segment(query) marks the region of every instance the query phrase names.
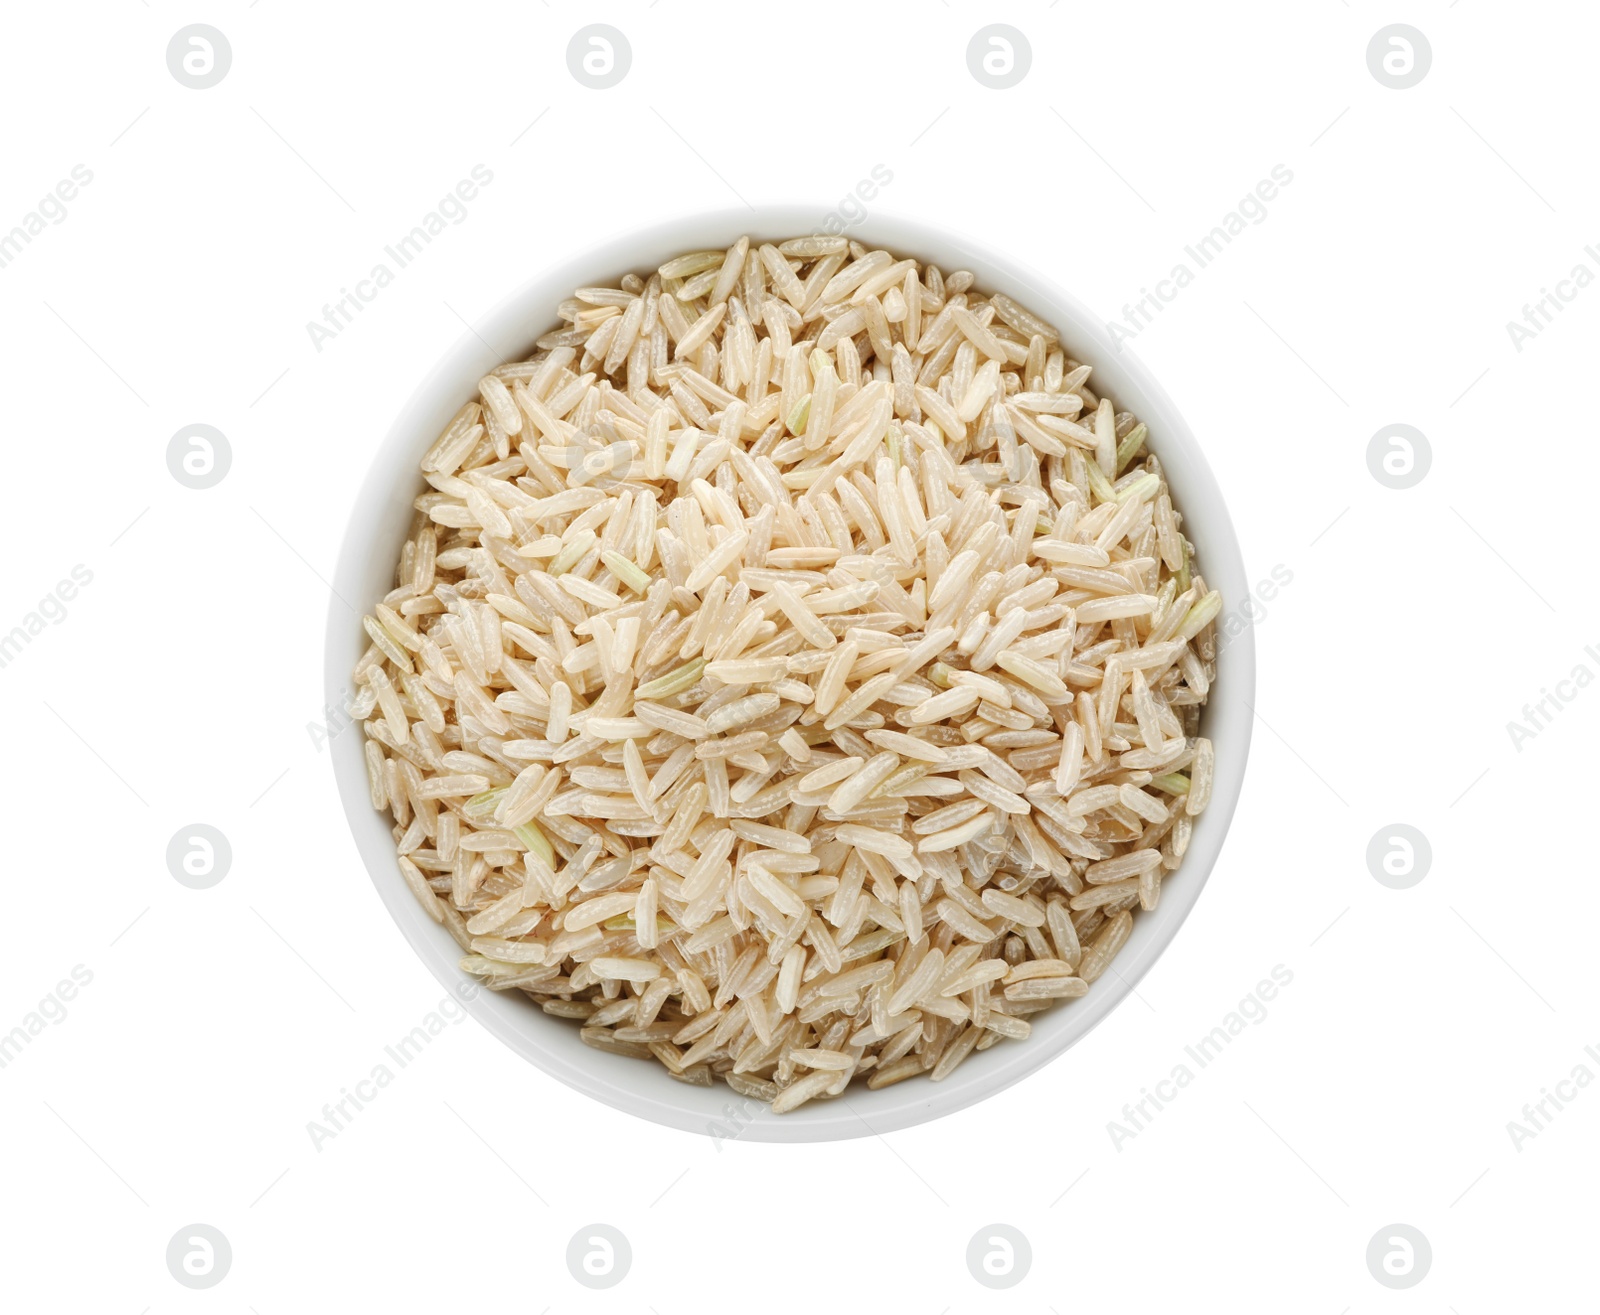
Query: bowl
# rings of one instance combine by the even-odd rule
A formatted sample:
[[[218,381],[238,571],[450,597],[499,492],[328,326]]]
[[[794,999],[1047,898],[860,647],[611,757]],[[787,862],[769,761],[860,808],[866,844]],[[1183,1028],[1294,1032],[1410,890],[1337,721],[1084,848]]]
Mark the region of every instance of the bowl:
[[[573,1023],[547,1015],[523,994],[477,991],[465,1008],[495,1036],[552,1077],[613,1107],[670,1127],[721,1137],[778,1142],[810,1142],[879,1134],[915,1125],[960,1110],[1023,1079],[1066,1051],[1122,1003],[1169,943],[1197,901],[1221,849],[1241,788],[1252,727],[1255,648],[1247,626],[1227,643],[1202,721],[1216,756],[1213,798],[1196,824],[1182,867],[1164,886],[1157,909],[1139,915],[1113,972],[1101,978],[1086,997],[1032,1016],[1032,1036],[976,1052],[940,1084],[917,1078],[874,1091],[855,1083],[843,1096],[780,1115],[718,1083],[708,1089],[680,1083],[655,1063],[603,1053],[583,1044]],[[432,368],[399,412],[356,495],[336,568],[326,643],[326,689],[329,706],[341,706],[367,639],[341,598],[367,611],[388,592],[421,483],[417,462],[489,368],[484,341],[522,351],[556,323],[556,305],[579,286],[612,282],[628,271],[647,273],[676,253],[731,245],[741,235],[774,240],[817,231],[820,207],[782,205],[694,214],[657,223],[575,255],[555,258],[494,309]],[[1230,613],[1249,592],[1238,542],[1222,496],[1198,443],[1159,384],[1131,353],[1112,342],[1101,319],[1039,272],[979,240],[913,220],[878,212],[846,230],[856,240],[953,270],[970,269],[980,290],[1007,293],[1057,327],[1076,357],[1093,365],[1095,386],[1147,422],[1203,573]],[[332,741],[333,772],[356,846],[384,905],[415,952],[447,989],[465,983],[458,945],[420,907],[398,873],[388,817],[370,806],[360,731],[353,727]]]

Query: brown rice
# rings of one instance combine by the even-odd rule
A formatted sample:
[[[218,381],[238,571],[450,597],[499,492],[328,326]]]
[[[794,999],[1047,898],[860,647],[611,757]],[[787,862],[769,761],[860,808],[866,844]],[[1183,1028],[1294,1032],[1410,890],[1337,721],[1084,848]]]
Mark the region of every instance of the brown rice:
[[[363,622],[371,644],[355,670],[373,805],[391,813],[402,879],[462,946],[462,968],[494,989],[522,991],[600,1050],[653,1059],[682,1081],[728,1085],[783,1112],[840,1093],[858,1076],[875,1089],[921,1073],[940,1081],[973,1051],[1030,1034],[1029,1015],[1087,993],[1181,861],[1215,769],[1198,717],[1213,677],[1218,596],[1200,577],[1145,426],[1096,393],[1051,326],[1007,296],[976,292],[972,279],[835,238],[811,237],[685,255],[613,286],[578,289],[532,356],[489,373],[421,461],[425,483],[392,590]]]

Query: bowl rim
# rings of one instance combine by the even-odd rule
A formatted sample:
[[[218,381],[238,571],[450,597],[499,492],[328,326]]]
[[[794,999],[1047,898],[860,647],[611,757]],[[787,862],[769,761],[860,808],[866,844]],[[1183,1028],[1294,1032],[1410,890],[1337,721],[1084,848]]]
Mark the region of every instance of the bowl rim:
[[[1112,974],[1072,1008],[1036,1015],[1034,1035],[1019,1046],[998,1045],[970,1059],[941,1083],[907,1081],[874,1092],[853,1084],[844,1095],[780,1116],[718,1084],[708,1090],[669,1079],[629,1081],[615,1065],[647,1066],[586,1048],[565,1021],[547,1018],[531,1001],[468,987],[450,932],[432,921],[399,877],[388,827],[369,799],[360,733],[345,723],[331,739],[329,756],[347,825],[378,895],[418,958],[490,1033],[555,1079],[612,1107],[665,1126],[727,1139],[779,1142],[838,1140],[904,1129],[961,1110],[1022,1080],[1062,1055],[1126,1000],[1185,923],[1219,859],[1244,782],[1254,714],[1255,658],[1253,625],[1229,637],[1204,714],[1208,736],[1225,736],[1230,752],[1217,755],[1212,801],[1196,823],[1179,881],[1165,883],[1158,908],[1140,916]],[[498,345],[512,338],[528,345],[555,322],[555,305],[574,288],[649,269],[674,252],[728,245],[744,232],[757,241],[817,232],[821,205],[792,203],[681,212],[575,251],[556,251],[453,343],[398,409],[352,500],[336,563],[324,645],[324,688],[329,710],[343,708],[355,658],[366,647],[346,597],[368,610],[377,599],[362,581],[377,563],[394,562],[410,517],[385,531],[386,516],[397,520],[421,486],[415,463],[486,370],[524,348],[501,354]],[[1237,533],[1203,449],[1158,380],[1079,299],[1030,266],[966,233],[877,207],[845,231],[852,239],[976,275],[975,287],[1008,293],[1052,323],[1111,386],[1107,391],[1148,423],[1187,526],[1205,525],[1193,538],[1208,583],[1243,601],[1249,590]],[[376,557],[373,548],[391,540],[396,552]]]

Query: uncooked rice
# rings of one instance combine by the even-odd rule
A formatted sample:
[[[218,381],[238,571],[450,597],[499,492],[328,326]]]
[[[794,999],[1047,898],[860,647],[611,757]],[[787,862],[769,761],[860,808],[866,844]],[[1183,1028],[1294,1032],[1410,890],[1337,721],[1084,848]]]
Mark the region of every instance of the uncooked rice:
[[[1030,1015],[1086,994],[1180,863],[1211,789],[1215,756],[1197,730],[1212,679],[1220,596],[1201,579],[1144,424],[1096,392],[1053,328],[1007,296],[980,294],[972,280],[833,236],[683,254],[651,274],[575,292],[531,358],[494,369],[429,450],[395,587],[363,622],[370,644],[355,673],[373,806],[390,812],[403,880],[463,949],[462,969],[495,990],[522,991],[600,1050],[657,1061],[675,1078],[770,1102],[774,1112],[923,1074],[940,1081],[973,1051],[1030,1034]]]

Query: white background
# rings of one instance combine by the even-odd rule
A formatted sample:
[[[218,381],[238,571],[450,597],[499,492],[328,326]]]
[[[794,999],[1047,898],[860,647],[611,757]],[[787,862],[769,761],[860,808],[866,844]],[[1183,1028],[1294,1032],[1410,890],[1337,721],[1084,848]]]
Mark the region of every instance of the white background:
[[[0,578],[0,633],[19,623],[79,563],[94,579],[0,674],[11,804],[0,951],[0,1032],[20,1023],[80,963],[94,979],[0,1074],[6,1145],[0,1256],[8,1308],[113,1311],[419,1310],[482,1301],[504,1311],[863,1308],[867,1294],[907,1311],[1162,1309],[1475,1312],[1592,1306],[1593,1165],[1600,1146],[1600,1091],[1587,1087],[1519,1148],[1506,1125],[1596,1050],[1591,754],[1600,690],[1586,689],[1519,752],[1505,727],[1600,642],[1593,604],[1595,289],[1518,352],[1505,328],[1600,240],[1592,141],[1596,14],[1573,3],[1028,4],[1024,3],[327,5],[118,3],[7,8],[0,46],[0,234],[81,163],[94,179],[0,274],[11,564]],[[1259,624],[1259,719],[1246,791],[1211,885],[1171,949],[1109,1023],[1033,1078],[965,1113],[889,1137],[807,1147],[714,1143],[635,1120],[567,1091],[467,1022],[452,1027],[337,1138],[314,1149],[305,1127],[442,996],[382,910],[348,836],[316,725],[328,576],[359,477],[406,394],[472,320],[550,259],[670,212],[799,198],[823,216],[879,163],[894,177],[872,205],[968,231],[1052,276],[1112,321],[1280,163],[1294,181],[1133,343],[1192,422],[1230,502],[1252,578],[1293,572]],[[479,163],[494,179],[453,226],[320,353],[304,327]],[[1106,1129],[1280,963],[1294,979],[1221,1058],[1120,1149]],[[633,1269],[608,1293],[579,1287],[563,1261],[568,1238],[594,1220],[628,1235]],[[1034,1266],[1020,1286],[993,1293],[967,1273],[968,1238],[993,1221],[1027,1234]],[[221,1286],[191,1293],[167,1273],[167,1240],[195,1221],[221,1229],[234,1255]],[[579,86],[564,58],[572,33],[598,20],[627,34],[633,66],[613,90]],[[1421,1286],[1390,1292],[1367,1272],[1368,1239],[1396,1221],[1422,1230],[1434,1254]],[[967,41],[991,21],[1021,29],[1034,59],[1018,87],[990,91],[967,73]],[[227,878],[198,892],[168,875],[167,840],[194,821],[220,828],[234,850]],[[196,492],[168,474],[167,440],[191,422],[221,428],[233,451],[226,480]],[[191,21],[222,29],[234,57],[218,86],[191,91],[167,71],[168,39]],[[1413,89],[1388,90],[1367,70],[1368,39],[1394,21],[1427,34],[1433,67]],[[1367,441],[1391,422],[1423,430],[1433,463],[1420,485],[1394,492],[1368,473]],[[1433,866],[1412,890],[1385,889],[1367,870],[1368,840],[1397,821],[1429,837]]]

